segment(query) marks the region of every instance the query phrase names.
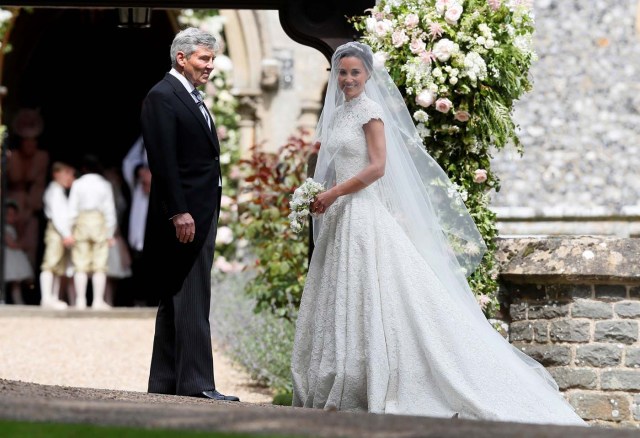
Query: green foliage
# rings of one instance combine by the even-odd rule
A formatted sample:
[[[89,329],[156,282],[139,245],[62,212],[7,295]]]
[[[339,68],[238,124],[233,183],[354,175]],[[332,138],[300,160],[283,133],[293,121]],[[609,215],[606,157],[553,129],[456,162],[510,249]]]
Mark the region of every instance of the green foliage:
[[[293,393],[291,392],[282,392],[277,394],[274,396],[273,403],[275,405],[288,406],[292,406],[293,402]]]
[[[226,353],[237,363],[244,367],[253,379],[281,393],[292,391],[291,381],[290,360],[295,330],[293,322],[285,318],[281,318],[268,311],[255,313],[256,300],[244,293],[247,284],[253,277],[254,273],[249,271],[225,275],[214,280],[212,291],[212,299],[211,318],[217,323],[212,325],[215,338],[223,343]]]
[[[240,218],[242,226],[241,236],[251,244],[251,251],[256,258],[253,268],[258,274],[248,287],[246,292],[257,301],[256,311],[268,310],[284,318],[293,319],[301,298],[308,264],[308,240],[300,237],[306,235],[306,227],[298,236],[290,229],[288,217],[290,195],[304,181],[308,157],[314,150],[312,146],[304,140],[302,134],[297,137],[293,137],[276,153],[262,152],[258,146],[252,148],[250,158],[242,161],[242,173],[246,175],[243,189]]]
[[[72,438],[76,437],[111,438],[170,438],[178,436],[188,438],[251,438],[255,437],[268,438],[285,437],[285,435],[266,435],[262,433],[256,433],[210,432],[187,430],[177,430],[120,427],[114,426],[83,424],[62,424],[41,422],[8,421],[4,420],[0,422],[3,438]]]
[[[514,102],[533,87],[527,74],[536,57],[530,45],[534,29],[533,17],[526,1],[474,0],[382,0],[366,15],[350,19],[356,29],[363,32],[363,41],[372,47],[377,62],[383,62],[403,94],[427,150],[438,162],[457,186],[488,247],[482,264],[468,280],[487,314],[493,313],[497,307],[497,270],[495,258],[496,216],[489,208],[489,190],[499,190],[499,179],[490,169],[491,154],[510,144],[522,151],[512,114]]]

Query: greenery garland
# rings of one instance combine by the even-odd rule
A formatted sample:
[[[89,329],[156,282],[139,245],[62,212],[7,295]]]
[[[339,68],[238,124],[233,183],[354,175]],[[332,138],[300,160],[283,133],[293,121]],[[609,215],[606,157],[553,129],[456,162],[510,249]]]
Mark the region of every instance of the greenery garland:
[[[220,217],[216,242],[216,258],[214,264],[214,272],[219,275],[241,271],[244,267],[241,261],[243,252],[247,242],[239,237],[241,232],[238,211],[238,193],[242,176],[239,169],[240,158],[238,101],[231,91],[232,86],[231,75],[233,68],[231,60],[226,54],[224,27],[225,20],[217,10],[196,10],[186,9],[181,11],[177,21],[182,25],[197,27],[214,35],[218,44],[212,75],[204,90],[206,96],[204,100],[213,115],[221,148],[220,161],[223,178],[223,190]]]
[[[495,259],[496,217],[489,207],[491,189],[499,190],[499,179],[490,169],[491,154],[511,143],[522,153],[522,148],[512,116],[514,102],[532,87],[528,72],[536,57],[531,44],[535,25],[530,0],[382,0],[366,15],[350,19],[356,29],[363,33],[362,41],[372,46],[376,62],[384,64],[401,90],[427,150],[445,170],[459,191],[487,244],[488,250],[481,265],[468,280],[486,314],[491,315],[497,308],[497,268]]]

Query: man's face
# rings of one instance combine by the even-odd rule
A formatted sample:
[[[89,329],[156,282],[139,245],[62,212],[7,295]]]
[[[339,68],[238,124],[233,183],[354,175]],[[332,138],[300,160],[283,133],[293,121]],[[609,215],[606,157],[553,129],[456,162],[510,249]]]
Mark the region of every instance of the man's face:
[[[195,52],[194,51],[188,59],[183,52],[178,52],[176,59],[178,63],[183,69],[183,73],[187,80],[195,86],[195,87],[206,84],[213,69],[213,60],[215,59],[215,55],[213,51],[206,47],[198,46]]]

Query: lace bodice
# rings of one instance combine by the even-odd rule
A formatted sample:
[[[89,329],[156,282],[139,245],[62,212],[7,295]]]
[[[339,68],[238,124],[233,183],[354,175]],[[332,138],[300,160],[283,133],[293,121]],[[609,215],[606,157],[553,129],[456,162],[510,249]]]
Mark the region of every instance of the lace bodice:
[[[369,159],[363,125],[373,119],[382,119],[382,109],[377,103],[370,99],[363,93],[337,108],[333,119],[330,125],[330,133],[327,146],[332,157],[336,152],[335,165],[337,183],[343,182],[356,175],[369,164]]]

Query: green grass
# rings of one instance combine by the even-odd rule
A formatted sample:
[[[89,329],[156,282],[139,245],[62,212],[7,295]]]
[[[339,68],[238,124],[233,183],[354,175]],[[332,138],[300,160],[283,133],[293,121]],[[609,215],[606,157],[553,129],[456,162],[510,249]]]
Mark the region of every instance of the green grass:
[[[45,423],[10,421],[0,421],[0,437],[5,438],[73,438],[80,437],[103,438],[166,438],[170,437],[203,438],[248,438],[252,437],[269,438],[283,438],[285,435],[273,435],[209,432],[203,432],[179,430],[169,430],[143,429],[77,424]]]

